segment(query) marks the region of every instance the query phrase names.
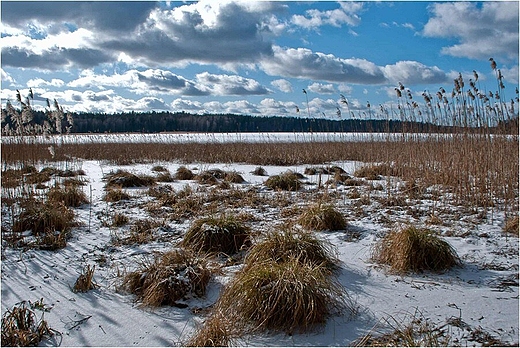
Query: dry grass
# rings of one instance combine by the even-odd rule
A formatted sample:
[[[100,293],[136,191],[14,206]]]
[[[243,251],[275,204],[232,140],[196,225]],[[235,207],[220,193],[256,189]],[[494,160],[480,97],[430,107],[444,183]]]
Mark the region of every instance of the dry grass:
[[[43,313],[40,320],[37,319],[34,311],[28,307],[26,301],[22,301],[12,308],[7,310],[2,317],[1,330],[1,340],[2,346],[16,347],[17,346],[38,346],[43,339],[51,337],[54,331],[50,329],[47,323],[43,318]]]
[[[247,255],[245,262],[247,268],[260,263],[283,263],[292,259],[299,260],[303,263],[319,266],[331,273],[339,267],[340,262],[337,256],[337,251],[331,243],[323,239],[318,238],[316,234],[312,232],[299,230],[295,228],[289,228],[281,230],[275,230],[266,234],[260,241],[252,246]]]
[[[110,174],[105,178],[107,182],[106,187],[126,188],[131,187],[144,187],[151,186],[155,184],[155,178],[150,176],[142,175],[136,175],[124,170],[119,170],[116,172]]]
[[[216,253],[224,253],[230,255],[236,253],[249,243],[250,235],[249,228],[242,223],[232,215],[222,215],[218,217],[209,217],[196,220],[185,234],[183,239],[180,243],[180,246],[199,252]]]
[[[388,328],[378,331],[377,327],[372,330],[373,331],[354,342],[353,346],[360,347],[433,347],[450,346],[452,342],[451,337],[447,332],[434,326],[428,319],[416,312],[411,318],[406,317],[399,320],[391,316],[387,319],[385,319],[385,323]]]
[[[391,271],[399,274],[411,272],[421,272],[425,271],[442,272],[460,264],[460,261],[454,249],[445,241],[436,236],[433,231],[426,229],[421,229],[410,226],[403,229],[390,232],[375,245],[372,258],[375,262],[388,265]]]
[[[148,243],[153,241],[157,239],[157,229],[164,225],[157,221],[150,219],[139,219],[131,226],[129,234],[125,237],[113,236],[112,241],[113,245],[139,245]]]
[[[247,328],[248,333],[267,330],[284,331],[288,333],[309,331],[326,322],[329,317],[342,311],[345,307],[343,286],[330,278],[328,273],[323,271],[323,265],[315,265],[293,258],[280,263],[273,262],[257,263],[238,273],[232,281],[225,287],[215,307],[233,319],[233,328]]]
[[[61,187],[56,185],[48,191],[47,196],[49,201],[58,203],[61,202],[68,207],[78,207],[84,204],[89,203],[88,199],[86,195],[80,187],[72,185]]]
[[[182,166],[178,168],[176,172],[175,177],[178,180],[192,180],[194,177],[195,176],[192,171],[187,168],[183,166]]]
[[[354,173],[354,176],[364,178],[368,180],[380,180],[382,176],[395,176],[396,172],[393,168],[385,164],[380,164],[378,165],[369,165],[358,168]]]
[[[104,201],[109,202],[117,202],[123,200],[130,200],[131,196],[125,192],[120,188],[109,188],[103,198]]]
[[[197,329],[196,333],[183,345],[191,347],[217,347],[230,346],[235,338],[239,338],[240,334],[233,324],[230,319],[218,313],[214,313],[207,319],[201,327]]]
[[[290,171],[277,175],[270,176],[267,180],[263,183],[269,188],[276,190],[296,191],[300,189],[301,185],[300,179],[298,174]]]
[[[81,293],[88,292],[89,290],[93,290],[99,287],[94,281],[93,278],[95,270],[95,266],[91,267],[92,266],[88,265],[83,269],[83,271],[77,279],[73,287],[73,292],[83,292]]]
[[[319,202],[319,203],[309,206],[298,219],[298,223],[305,228],[318,231],[324,231],[328,230],[332,231],[343,230],[346,228],[346,221],[342,214],[333,207],[332,205]]]
[[[165,253],[157,255],[152,262],[143,261],[138,270],[129,273],[124,276],[122,287],[128,291],[136,295],[138,300],[145,306],[156,307],[164,305],[175,305],[177,301],[193,296],[200,297],[205,295],[206,288],[211,276],[211,272],[208,267],[205,259],[182,249],[175,249]]]
[[[504,229],[504,232],[516,235],[519,235],[519,216],[517,215],[513,217],[508,219],[507,218],[503,231]]]

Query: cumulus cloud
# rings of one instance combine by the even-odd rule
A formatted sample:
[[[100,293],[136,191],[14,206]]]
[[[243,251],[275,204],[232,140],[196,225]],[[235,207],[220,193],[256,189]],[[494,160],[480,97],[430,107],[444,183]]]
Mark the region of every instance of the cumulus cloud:
[[[59,79],[51,79],[51,81],[47,81],[40,78],[34,78],[36,79],[31,79],[27,81],[26,85],[28,86],[26,87],[40,87],[44,86],[61,87],[65,84],[63,80]]]
[[[442,53],[450,56],[484,59],[504,55],[510,59],[518,59],[519,43],[519,5],[517,1],[501,2],[485,2],[481,4],[470,2],[434,3],[429,8],[431,17],[425,25],[422,34],[427,37],[455,38],[459,43],[449,46],[443,47]]]
[[[11,84],[15,83],[15,79],[8,73],[4,70],[5,69],[0,68],[1,76],[1,80],[2,82],[6,82],[10,84]]]
[[[286,93],[290,93],[293,91],[292,84],[288,81],[284,79],[278,79],[271,82],[271,85],[275,87],[281,91]]]
[[[256,80],[235,75],[215,74],[211,74],[207,72],[204,72],[196,75],[196,80],[198,85],[203,86],[204,90],[209,90],[214,95],[263,95],[271,93],[267,88],[263,86],[258,82]]]
[[[291,19],[291,24],[308,29],[314,29],[325,25],[329,25],[337,27],[341,27],[342,25],[357,26],[360,22],[360,18],[357,13],[363,9],[363,2],[341,2],[339,8],[331,10],[322,11],[314,9],[308,10],[306,11],[305,15],[293,15]]]
[[[274,56],[260,61],[260,66],[268,75],[321,80],[331,82],[342,82],[376,84],[385,82],[385,78],[383,73],[380,68],[373,63],[363,59],[344,59],[336,57],[334,55],[315,52],[305,48],[284,48],[277,46],[273,46]]]
[[[122,74],[106,75],[101,74],[87,73],[83,76],[69,83],[68,87],[86,87],[91,88],[95,86],[99,88],[112,87],[117,87],[126,88],[135,93],[140,94],[166,94],[191,96],[214,95],[220,96],[237,95],[262,95],[269,94],[270,90],[253,79],[241,77],[237,75],[213,74],[206,72],[197,74],[195,80],[190,80],[166,70],[156,69],[148,69],[144,71],[140,71],[133,69]]]
[[[424,64],[414,61],[400,61],[394,64],[384,66],[382,69],[388,82],[397,85],[398,82],[411,85],[420,84],[430,84],[446,82],[447,78],[446,73],[437,67],[436,66],[430,67],[424,65]]]
[[[325,84],[317,83],[315,82],[308,86],[308,90],[311,92],[319,94],[332,94],[337,92],[332,84]]]

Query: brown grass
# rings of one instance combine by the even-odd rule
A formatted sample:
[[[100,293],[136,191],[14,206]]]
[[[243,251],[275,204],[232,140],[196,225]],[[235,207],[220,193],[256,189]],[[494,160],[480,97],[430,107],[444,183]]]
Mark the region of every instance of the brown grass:
[[[321,231],[329,230],[331,231],[344,230],[346,227],[346,221],[342,214],[333,207],[332,205],[319,202],[308,207],[298,219],[298,223],[305,228],[312,230]]]
[[[337,256],[337,251],[331,243],[318,237],[315,233],[294,228],[287,228],[280,230],[276,230],[269,232],[257,243],[252,246],[246,257],[246,268],[261,263],[283,263],[292,259],[299,260],[303,263],[307,263],[316,266],[320,265],[325,270],[331,273],[339,267],[340,262]]]
[[[40,320],[37,319],[35,312],[28,307],[26,301],[22,301],[14,306],[12,309],[8,309],[4,314],[2,318],[1,329],[1,340],[2,346],[8,346],[12,347],[19,346],[38,346],[41,341],[46,338],[50,338],[54,333],[49,327],[47,323],[43,318],[43,313]]]
[[[88,199],[86,195],[80,187],[76,186],[67,186],[61,187],[58,185],[56,185],[48,191],[47,196],[49,201],[58,203],[61,202],[66,206],[71,207],[78,207],[84,204],[89,203]]]
[[[300,189],[301,185],[300,179],[298,174],[290,171],[277,175],[270,176],[264,183],[267,187],[276,190],[296,191]]]
[[[175,177],[178,180],[192,180],[194,177],[195,176],[192,171],[187,168],[183,166],[182,166],[178,168],[176,172]]]
[[[124,170],[118,170],[117,172],[110,174],[105,178],[107,182],[106,187],[116,187],[120,188],[137,187],[144,187],[151,186],[155,184],[155,180],[153,177],[144,175],[136,175]]]
[[[506,220],[506,222],[504,226],[504,232],[516,235],[519,235],[519,216],[517,215],[515,216],[510,218]]]
[[[199,252],[215,253],[224,253],[230,255],[236,253],[249,243],[249,228],[233,216],[228,214],[217,217],[209,217],[196,220],[185,234],[183,239],[180,243],[180,246]]]
[[[175,305],[176,302],[189,296],[193,296],[200,297],[205,295],[206,288],[211,276],[206,260],[182,249],[175,249],[163,254],[158,254],[152,262],[143,262],[140,266],[138,270],[129,273],[124,276],[122,287],[128,291],[136,295],[138,300],[145,306],[156,307],[164,305]]]
[[[315,265],[293,258],[284,262],[278,263],[257,263],[238,273],[232,281],[225,288],[216,305],[218,309],[234,320],[233,326],[247,328],[249,333],[257,331],[271,330],[284,331],[288,333],[309,331],[326,322],[329,317],[342,311],[345,307],[344,296],[344,290],[340,284],[331,279],[327,273],[323,272],[322,265]]]
[[[73,292],[83,292],[81,293],[88,292],[89,290],[93,290],[99,287],[94,281],[93,278],[95,270],[95,266],[91,267],[92,266],[88,265],[83,269],[83,271],[77,279],[73,287]]]
[[[127,200],[131,199],[131,196],[125,192],[120,188],[109,188],[103,198],[104,201],[109,202],[117,202],[123,200]]]
[[[425,271],[442,272],[460,264],[460,260],[455,251],[447,242],[437,237],[433,231],[428,229],[421,229],[410,226],[403,229],[390,232],[374,246],[372,259],[377,263],[389,265],[391,272],[400,274],[411,272],[421,272]]]

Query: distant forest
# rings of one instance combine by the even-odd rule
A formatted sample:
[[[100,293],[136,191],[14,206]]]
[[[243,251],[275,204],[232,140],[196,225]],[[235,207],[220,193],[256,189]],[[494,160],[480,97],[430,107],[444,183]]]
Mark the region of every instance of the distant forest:
[[[230,114],[192,114],[184,112],[152,112],[125,112],[113,114],[99,113],[73,113],[74,124],[70,133],[118,133],[129,132],[148,133],[171,132],[210,132],[214,133],[229,132],[403,132],[438,132],[449,133],[455,131],[455,127],[416,122],[403,122],[396,120],[368,120],[350,119],[336,120],[313,118],[281,117],[277,116],[265,117]],[[506,128],[513,133],[518,134],[518,117],[506,125],[501,125],[502,132]],[[34,111],[34,121],[41,124],[46,117],[44,112]]]

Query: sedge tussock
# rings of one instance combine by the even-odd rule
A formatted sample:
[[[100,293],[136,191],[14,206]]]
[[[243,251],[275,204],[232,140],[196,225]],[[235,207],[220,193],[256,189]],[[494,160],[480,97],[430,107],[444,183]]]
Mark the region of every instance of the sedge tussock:
[[[99,286],[94,282],[93,278],[95,270],[95,266],[91,267],[92,266],[88,265],[82,270],[84,271],[80,274],[75,283],[72,290],[76,293],[79,292],[87,292],[90,290],[97,289]]]
[[[199,219],[195,221],[185,235],[183,239],[180,243],[180,246],[199,252],[205,252],[209,253],[220,252],[230,255],[236,253],[249,243],[249,228],[232,215],[227,214],[216,217],[208,217]]]
[[[151,186],[155,184],[155,178],[149,176],[143,175],[137,175],[123,170],[119,170],[114,173],[110,174],[106,178],[107,183],[105,187],[117,187],[121,188],[134,187],[144,187]]]
[[[452,246],[448,243],[437,236],[432,230],[416,228],[412,225],[403,229],[390,232],[374,246],[372,258],[376,263],[385,264],[389,266],[391,271],[399,274],[411,272],[417,273],[425,271],[442,272],[460,264],[460,260]]]
[[[331,231],[344,230],[346,227],[346,221],[342,214],[329,204],[317,203],[307,208],[298,219],[298,223],[305,228],[312,230],[321,231],[329,230]]]
[[[74,185],[61,187],[57,185],[49,190],[47,194],[48,200],[52,202],[62,202],[65,206],[70,207],[78,207],[89,202],[86,195],[80,187]]]
[[[279,263],[271,262],[257,263],[239,272],[231,282],[224,290],[215,306],[224,313],[234,319],[234,327],[243,328],[248,328],[248,332],[271,330],[290,332],[307,332],[326,322],[329,317],[342,311],[345,307],[345,295],[343,287],[325,272],[323,272],[323,265],[315,265],[293,258],[284,262]]]
[[[314,265],[321,265],[327,272],[331,273],[339,267],[340,262],[337,256],[337,251],[333,245],[326,240],[318,238],[313,232],[287,228],[282,230],[275,230],[266,234],[262,240],[252,246],[247,255],[245,262],[247,268],[259,263],[283,263],[291,259],[297,259],[304,263],[308,263]]]
[[[28,307],[26,301],[22,301],[14,306],[12,309],[8,309],[3,315],[1,325],[1,338],[2,346],[38,346],[43,339],[51,337],[54,333],[42,316],[40,320],[37,319],[34,311]]]
[[[126,274],[123,279],[122,288],[136,295],[137,299],[144,306],[153,307],[157,307],[165,305],[175,305],[176,302],[189,296],[201,297],[205,295],[206,289],[211,276],[211,272],[205,259],[188,251],[180,249],[175,249],[162,254],[156,255],[153,261],[149,262],[143,261],[137,270]]]
[[[300,181],[300,176],[296,173],[290,171],[277,175],[270,176],[265,182],[265,185],[269,188],[276,190],[294,191],[298,191],[302,184]]]

